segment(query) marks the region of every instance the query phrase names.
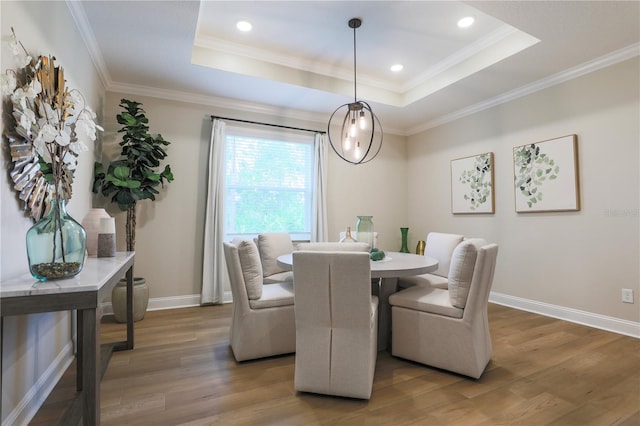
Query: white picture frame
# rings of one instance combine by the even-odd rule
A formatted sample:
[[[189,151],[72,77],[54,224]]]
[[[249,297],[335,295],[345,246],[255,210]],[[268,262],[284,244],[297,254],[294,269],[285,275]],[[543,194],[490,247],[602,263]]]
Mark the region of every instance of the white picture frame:
[[[538,212],[580,211],[577,146],[577,135],[568,135],[561,137],[519,146],[513,148],[515,207],[517,213]]]
[[[488,152],[482,154],[451,160],[451,209],[453,214],[495,213],[494,170],[494,163],[493,152]]]

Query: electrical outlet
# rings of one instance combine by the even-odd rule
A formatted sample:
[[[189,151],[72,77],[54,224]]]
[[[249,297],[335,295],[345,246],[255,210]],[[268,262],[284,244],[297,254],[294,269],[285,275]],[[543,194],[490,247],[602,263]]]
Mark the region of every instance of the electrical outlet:
[[[634,299],[633,290],[631,289],[622,289],[622,302],[627,303],[634,303]]]

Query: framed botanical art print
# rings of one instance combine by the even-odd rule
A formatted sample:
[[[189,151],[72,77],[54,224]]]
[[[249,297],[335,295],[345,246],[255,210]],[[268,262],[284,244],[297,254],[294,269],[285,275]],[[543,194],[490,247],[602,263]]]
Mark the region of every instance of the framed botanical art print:
[[[576,135],[569,135],[549,140],[520,146],[513,148],[515,204],[516,212],[573,211],[580,210],[577,150],[577,140]]]
[[[456,159],[451,161],[451,205],[453,214],[480,213],[494,213],[494,175],[493,152],[486,153],[464,158]]]

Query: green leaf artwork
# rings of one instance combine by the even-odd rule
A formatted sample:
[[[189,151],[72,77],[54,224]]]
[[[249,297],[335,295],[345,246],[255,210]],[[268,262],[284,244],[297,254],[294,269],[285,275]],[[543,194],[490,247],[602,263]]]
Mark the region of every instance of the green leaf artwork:
[[[515,170],[516,168],[515,183],[516,187],[526,199],[529,208],[543,200],[543,194],[541,188],[546,180],[553,180],[557,178],[560,170],[560,168],[553,159],[543,152],[537,144],[530,144],[515,149],[514,154]]]
[[[489,199],[491,195],[491,169],[490,154],[487,153],[476,156],[472,169],[462,171],[459,177],[459,182],[468,187],[468,192],[464,194],[463,198],[469,202],[469,209],[474,210],[486,203]]]

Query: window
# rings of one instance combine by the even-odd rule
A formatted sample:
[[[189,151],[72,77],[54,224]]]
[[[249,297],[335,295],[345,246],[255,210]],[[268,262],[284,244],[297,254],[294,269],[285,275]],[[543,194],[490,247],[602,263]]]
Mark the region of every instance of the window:
[[[229,239],[237,236],[250,237],[263,232],[289,232],[293,240],[310,240],[313,192],[314,134],[300,134],[284,131],[259,130],[230,126],[226,127],[225,163],[225,221],[226,237]]]

